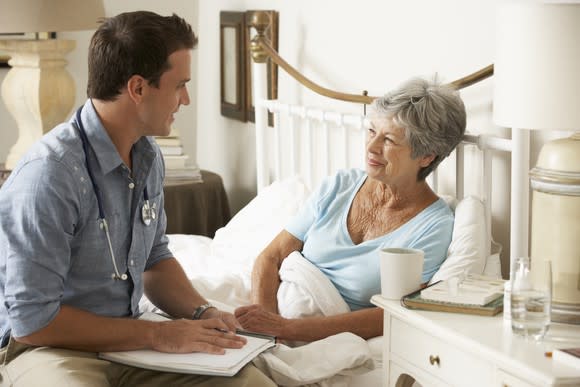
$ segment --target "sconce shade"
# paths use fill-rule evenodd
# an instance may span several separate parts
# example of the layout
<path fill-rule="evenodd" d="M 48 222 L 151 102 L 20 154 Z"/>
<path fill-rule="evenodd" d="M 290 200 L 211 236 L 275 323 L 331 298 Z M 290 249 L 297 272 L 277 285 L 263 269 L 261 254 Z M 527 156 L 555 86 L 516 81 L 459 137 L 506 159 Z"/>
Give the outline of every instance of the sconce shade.
<path fill-rule="evenodd" d="M 580 80 L 580 4 L 564 3 L 543 3 L 526 1 L 500 4 L 497 15 L 496 56 L 494 62 L 494 86 L 493 121 L 499 125 L 512 128 L 564 130 L 580 130 L 580 109 L 579 104 Z"/>
<path fill-rule="evenodd" d="M 0 0 L 0 33 L 18 33 L 87 30 L 96 29 L 98 25 L 98 19 L 105 16 L 104 8 L 102 0 Z"/>

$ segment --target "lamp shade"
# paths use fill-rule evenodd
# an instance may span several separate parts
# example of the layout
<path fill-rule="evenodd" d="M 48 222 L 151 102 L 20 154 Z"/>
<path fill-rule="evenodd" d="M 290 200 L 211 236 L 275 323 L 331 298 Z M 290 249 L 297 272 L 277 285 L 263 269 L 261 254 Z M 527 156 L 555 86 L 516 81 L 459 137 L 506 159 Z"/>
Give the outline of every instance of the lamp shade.
<path fill-rule="evenodd" d="M 85 30 L 96 29 L 98 20 L 105 16 L 104 8 L 102 0 L 0 0 L 0 33 L 18 33 Z"/>
<path fill-rule="evenodd" d="M 493 119 L 496 124 L 506 127 L 528 129 L 580 130 L 580 4 L 567 2 L 542 3 L 534 1 L 500 3 L 497 15 L 496 55 L 494 62 L 494 86 Z"/>

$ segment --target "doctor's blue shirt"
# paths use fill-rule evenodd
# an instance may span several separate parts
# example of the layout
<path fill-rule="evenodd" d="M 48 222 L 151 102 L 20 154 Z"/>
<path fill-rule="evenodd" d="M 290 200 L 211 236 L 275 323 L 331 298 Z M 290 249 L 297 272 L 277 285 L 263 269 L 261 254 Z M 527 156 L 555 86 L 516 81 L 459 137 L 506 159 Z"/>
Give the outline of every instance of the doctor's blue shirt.
<path fill-rule="evenodd" d="M 112 279 L 114 270 L 105 233 L 99 226 L 99 212 L 95 193 L 87 170 L 83 148 L 78 131 L 71 121 L 60 125 L 46 134 L 26 155 L 18 164 L 0 190 L 0 335 L 6 335 L 9 329 L 15 337 L 26 336 L 47 326 L 58 313 L 61 305 L 67 305 L 103 316 L 122 317 L 138 315 L 138 303 L 143 293 L 142 273 L 159 261 L 171 257 L 165 232 L 166 224 L 163 199 L 164 164 L 158 147 L 151 138 L 143 137 L 136 142 L 131 150 L 132 172 L 126 167 L 99 119 L 89 99 L 80 114 L 89 141 L 88 160 L 101 194 L 103 207 L 109 227 L 112 246 L 119 272 L 129 274 L 126 281 Z M 156 206 L 158 215 L 148 227 L 141 220 L 141 208 L 144 202 L 143 193 L 146 185 L 151 206 Z"/>

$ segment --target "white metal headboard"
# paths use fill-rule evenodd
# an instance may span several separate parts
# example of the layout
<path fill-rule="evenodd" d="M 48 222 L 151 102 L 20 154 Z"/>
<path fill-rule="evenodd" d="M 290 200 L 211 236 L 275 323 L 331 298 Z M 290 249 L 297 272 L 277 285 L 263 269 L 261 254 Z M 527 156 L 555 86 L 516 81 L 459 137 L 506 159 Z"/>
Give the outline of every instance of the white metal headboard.
<path fill-rule="evenodd" d="M 274 179 L 284 177 L 282 159 L 277 158 L 289 148 L 291 171 L 295 173 L 298 169 L 299 158 L 296 153 L 299 147 L 294 129 L 287 133 L 282 129 L 284 120 L 290 123 L 289 127 L 296 128 L 295 119 L 305 120 L 300 126 L 304 128 L 306 134 L 302 138 L 308 139 L 304 147 L 307 151 L 303 160 L 310 166 L 314 165 L 315 147 L 310 140 L 316 135 L 315 128 L 320 129 L 325 157 L 321 161 L 327 175 L 337 169 L 331 162 L 329 157 L 331 146 L 329 140 L 330 126 L 344 133 L 354 130 L 363 133 L 364 121 L 363 116 L 324 111 L 314 108 L 284 104 L 277 101 L 266 100 L 267 71 L 265 63 L 253 62 L 252 90 L 255 102 L 256 146 L 256 170 L 258 191 L 269 184 Z M 514 267 L 515 260 L 520 256 L 528 256 L 529 189 L 527 170 L 529 163 L 529 133 L 524 130 L 512 130 L 512 140 L 485 134 L 478 135 L 466 134 L 462 143 L 456 150 L 456 198 L 461 199 L 465 193 L 464 146 L 475 145 L 481 152 L 482 164 L 482 187 L 484 187 L 481 197 L 486 205 L 487 219 L 491 219 L 492 163 L 492 153 L 498 151 L 511 153 L 511 179 L 510 202 L 511 206 L 510 227 L 510 268 Z M 268 111 L 274 112 L 274 127 L 272 133 L 268 133 Z M 308 170 L 305 175 L 308 184 L 316 184 L 316 176 L 310 175 L 314 170 Z M 346 150 L 349 143 L 348 136 L 343 134 L 343 142 L 338 147 Z M 437 176 L 435 173 L 430 182 L 431 186 L 438 192 Z M 268 157 L 268 149 L 273 149 L 275 157 L 273 164 Z M 364 151 L 364 135 L 360 135 L 359 150 Z M 351 167 L 355 165 L 349 158 L 347 150 L 346 167 Z M 488 222 L 488 235 L 491 239 L 491 222 Z M 273 134 L 273 140 L 269 141 L 269 134 Z M 287 141 L 283 136 L 289 136 Z"/>

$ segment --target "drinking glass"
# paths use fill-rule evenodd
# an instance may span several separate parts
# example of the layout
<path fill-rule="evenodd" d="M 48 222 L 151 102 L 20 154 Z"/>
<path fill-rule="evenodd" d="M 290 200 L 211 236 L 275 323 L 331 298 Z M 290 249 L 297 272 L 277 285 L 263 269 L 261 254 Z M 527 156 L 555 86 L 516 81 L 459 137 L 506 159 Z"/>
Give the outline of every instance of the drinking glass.
<path fill-rule="evenodd" d="M 511 310 L 511 321 L 512 331 L 518 335 L 536 340 L 541 340 L 544 336 L 549 328 L 550 322 L 552 279 L 551 261 L 536 259 L 530 264 L 529 258 L 519 258 L 516 264 L 516 268 L 512 282 L 510 310 Z"/>

